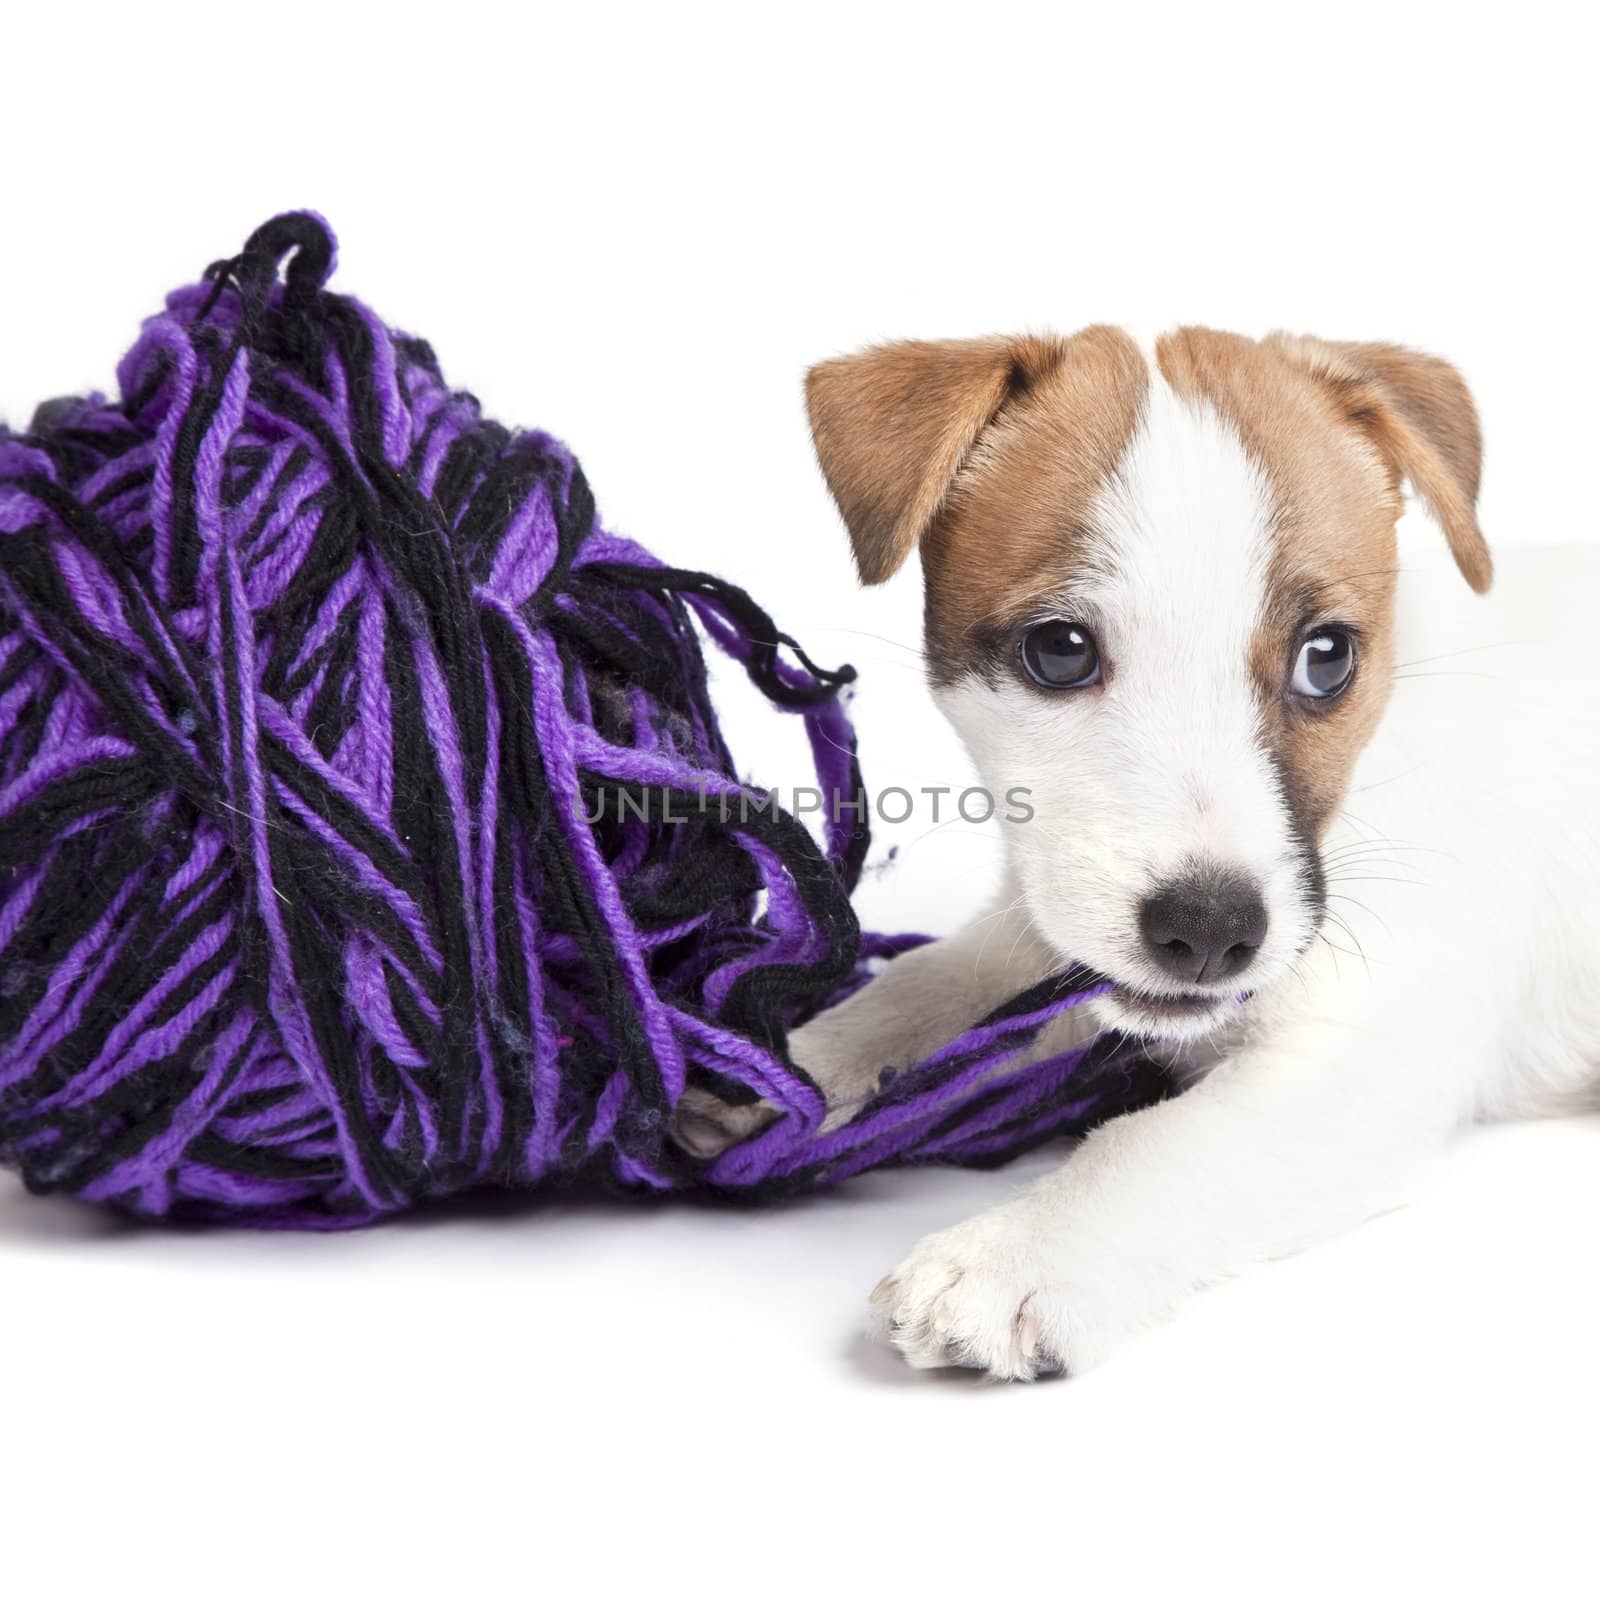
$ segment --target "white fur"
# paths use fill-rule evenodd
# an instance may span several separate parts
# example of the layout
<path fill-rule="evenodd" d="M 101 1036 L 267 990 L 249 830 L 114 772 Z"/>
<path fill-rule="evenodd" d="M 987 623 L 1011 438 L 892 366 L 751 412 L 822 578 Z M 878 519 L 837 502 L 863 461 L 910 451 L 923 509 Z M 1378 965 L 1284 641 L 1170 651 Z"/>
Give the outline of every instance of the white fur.
<path fill-rule="evenodd" d="M 944 698 L 990 784 L 1031 783 L 1043 824 L 1011 828 L 1014 872 L 994 913 L 957 936 L 901 959 L 867 990 L 796 1035 L 795 1055 L 827 1083 L 864 1091 L 887 1056 L 911 1060 L 1069 954 L 1130 977 L 1139 971 L 1129 915 L 1141 885 L 1187 851 L 1248 863 L 1271 883 L 1273 925 L 1247 1007 L 1181 1057 L 1198 1079 L 1180 1098 L 1101 1126 L 1060 1169 L 999 1208 L 921 1242 L 874 1293 L 874 1323 L 915 1365 L 968 1364 L 1006 1378 L 1092 1365 L 1194 1288 L 1333 1232 L 1395 1202 L 1409 1175 L 1471 1118 L 1543 1114 L 1595 1104 L 1600 1052 L 1600 671 L 1592 641 L 1592 597 L 1600 591 L 1600 550 L 1522 547 L 1502 556 L 1493 595 L 1474 598 L 1440 549 L 1402 550 L 1394 694 L 1323 847 L 1333 919 L 1308 946 L 1292 883 L 1282 876 L 1288 819 L 1257 754 L 1241 658 L 1260 597 L 1264 496 L 1235 443 L 1214 420 L 1161 399 L 1103 510 L 1099 573 L 1063 597 L 1103 633 L 1117 673 L 1098 702 L 967 683 Z"/>

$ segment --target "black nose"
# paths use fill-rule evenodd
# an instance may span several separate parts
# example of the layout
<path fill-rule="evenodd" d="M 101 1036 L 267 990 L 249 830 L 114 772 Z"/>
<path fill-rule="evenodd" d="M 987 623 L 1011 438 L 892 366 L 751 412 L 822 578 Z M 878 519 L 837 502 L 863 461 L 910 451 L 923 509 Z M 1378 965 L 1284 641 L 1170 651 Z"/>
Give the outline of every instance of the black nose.
<path fill-rule="evenodd" d="M 1236 873 L 1214 872 L 1191 874 L 1160 887 L 1141 905 L 1140 925 L 1147 954 L 1165 972 L 1191 983 L 1211 983 L 1233 978 L 1248 968 L 1265 936 L 1268 921 L 1266 908 L 1256 885 Z"/>

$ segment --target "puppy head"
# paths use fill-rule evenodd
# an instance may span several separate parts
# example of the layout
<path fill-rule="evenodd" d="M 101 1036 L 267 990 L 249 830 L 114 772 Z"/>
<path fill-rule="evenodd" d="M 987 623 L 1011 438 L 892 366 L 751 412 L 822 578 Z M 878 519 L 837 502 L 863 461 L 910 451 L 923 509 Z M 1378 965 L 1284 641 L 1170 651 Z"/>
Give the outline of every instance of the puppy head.
<path fill-rule="evenodd" d="M 1430 506 L 1469 585 L 1486 590 L 1492 565 L 1474 514 L 1481 445 L 1472 399 L 1446 363 L 1393 346 L 1273 336 L 1261 341 L 1187 327 L 1145 343 L 1099 326 L 1073 336 L 890 344 L 816 366 L 806 388 L 819 460 L 849 530 L 863 581 L 882 582 L 919 549 L 925 573 L 927 661 L 936 694 L 996 795 L 1026 787 L 1033 817 L 1008 829 L 1021 889 L 1037 927 L 1060 953 L 1112 978 L 1111 1019 L 1131 1032 L 1196 1037 L 1225 1020 L 1240 996 L 1280 979 L 1315 937 L 1325 908 L 1319 845 L 1386 703 L 1391 677 L 1396 524 L 1403 480 Z"/>

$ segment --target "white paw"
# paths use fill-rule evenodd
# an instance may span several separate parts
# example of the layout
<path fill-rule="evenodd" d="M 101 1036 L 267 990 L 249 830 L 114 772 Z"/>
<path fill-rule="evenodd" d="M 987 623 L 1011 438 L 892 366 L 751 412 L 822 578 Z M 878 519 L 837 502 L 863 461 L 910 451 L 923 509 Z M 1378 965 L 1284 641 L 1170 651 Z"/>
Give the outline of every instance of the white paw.
<path fill-rule="evenodd" d="M 1090 1271 L 1057 1222 L 1050 1225 L 1027 1200 L 994 1209 L 953 1228 L 926 1237 L 872 1292 L 869 1329 L 901 1352 L 915 1367 L 970 1366 L 998 1379 L 1029 1380 L 1048 1373 L 1078 1371 L 1097 1362 L 1138 1318 L 1120 1316 L 1114 1308 L 1115 1286 Z"/>
<path fill-rule="evenodd" d="M 765 1099 L 737 1106 L 723 1101 L 708 1091 L 692 1085 L 686 1086 L 674 1110 L 669 1127 L 670 1136 L 688 1155 L 701 1160 L 711 1160 L 765 1128 L 780 1115 L 778 1109 Z"/>

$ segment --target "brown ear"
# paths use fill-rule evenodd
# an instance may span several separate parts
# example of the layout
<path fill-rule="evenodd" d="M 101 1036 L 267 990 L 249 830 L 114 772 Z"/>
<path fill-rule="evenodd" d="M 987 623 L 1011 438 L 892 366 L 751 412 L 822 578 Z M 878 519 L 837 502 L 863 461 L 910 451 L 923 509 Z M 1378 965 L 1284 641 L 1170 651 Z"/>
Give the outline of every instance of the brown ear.
<path fill-rule="evenodd" d="M 1033 338 L 898 342 L 820 363 L 807 374 L 806 395 L 815 448 L 826 479 L 851 537 L 861 580 L 869 585 L 882 582 L 899 569 L 935 518 L 949 486 L 981 433 L 1010 397 L 1048 370 L 1060 351 L 1056 342 Z"/>
<path fill-rule="evenodd" d="M 1364 430 L 1397 474 L 1407 480 L 1440 524 L 1460 571 L 1475 592 L 1486 593 L 1493 579 L 1492 559 L 1475 514 L 1481 469 L 1482 441 L 1477 414 L 1468 388 L 1458 372 L 1443 360 L 1393 344 L 1325 341 L 1274 334 L 1281 347 L 1310 366 L 1332 385 L 1349 418 Z"/>

